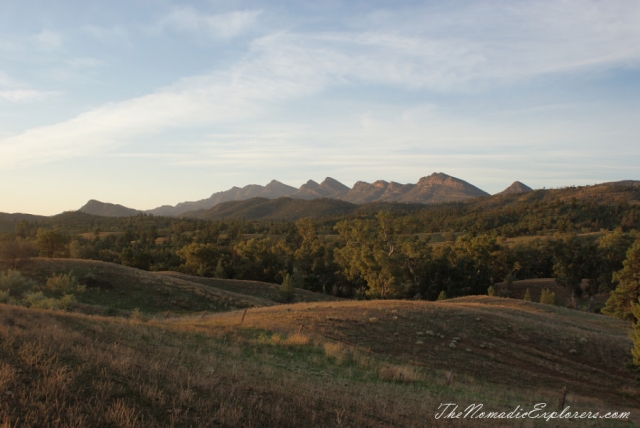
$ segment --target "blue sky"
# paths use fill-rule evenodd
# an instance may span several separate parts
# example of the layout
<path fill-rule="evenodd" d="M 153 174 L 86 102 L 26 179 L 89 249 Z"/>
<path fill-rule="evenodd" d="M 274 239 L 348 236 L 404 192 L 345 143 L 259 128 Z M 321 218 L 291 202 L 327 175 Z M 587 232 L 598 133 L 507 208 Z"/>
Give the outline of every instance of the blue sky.
<path fill-rule="evenodd" d="M 590 184 L 621 179 L 640 179 L 640 4 L 636 1 L 425 1 L 421 2 L 341 1 L 198 1 L 38 1 L 0 2 L 0 212 L 26 212 L 49 215 L 78 208 L 91 198 L 141 209 L 205 198 L 215 191 L 276 179 L 296 187 L 310 179 L 320 181 L 329 175 L 350 186 L 357 180 L 413 182 L 433 172 L 446 172 L 494 194 L 518 179 L 535 188 Z"/>

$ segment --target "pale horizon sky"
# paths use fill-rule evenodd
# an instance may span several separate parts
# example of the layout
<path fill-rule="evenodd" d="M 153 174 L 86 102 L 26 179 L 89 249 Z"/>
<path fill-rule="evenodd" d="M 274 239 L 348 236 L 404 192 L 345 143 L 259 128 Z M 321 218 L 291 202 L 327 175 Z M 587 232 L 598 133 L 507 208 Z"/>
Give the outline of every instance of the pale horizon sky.
<path fill-rule="evenodd" d="M 445 172 L 493 194 L 518 180 L 536 189 L 640 178 L 640 3 L 636 1 L 398 1 L 149 1 L 25 1 L 0 3 L 0 211 L 50 215 L 79 208 L 92 198 L 141 210 L 206 198 L 214 192 L 277 180 L 296 187 L 311 179 L 320 182 L 328 175 L 351 187 L 357 180 L 413 183 L 434 172 Z"/>

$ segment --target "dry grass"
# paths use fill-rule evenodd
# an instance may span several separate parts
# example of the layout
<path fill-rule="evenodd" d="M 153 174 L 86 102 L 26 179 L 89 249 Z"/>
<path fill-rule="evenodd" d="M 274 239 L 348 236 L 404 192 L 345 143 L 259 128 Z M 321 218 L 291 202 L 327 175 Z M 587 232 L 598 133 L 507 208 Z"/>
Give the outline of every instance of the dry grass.
<path fill-rule="evenodd" d="M 348 426 L 352 427 L 488 426 L 496 426 L 496 421 L 435 422 L 433 415 L 441 402 L 484 403 L 487 408 L 506 410 L 543 401 L 554 404 L 561 386 L 569 386 L 568 405 L 587 410 L 622 410 L 629 407 L 637 419 L 639 386 L 621 366 L 628 357 L 629 341 L 624 323 L 598 316 L 531 303 L 478 297 L 436 303 L 397 301 L 307 303 L 250 309 L 241 325 L 242 312 L 139 322 L 132 320 L 43 311 L 0 305 L 0 422 L 8 426 L 42 427 L 47 426 L 198 427 L 202 426 L 253 427 Z M 444 372 L 455 368 L 454 386 L 447 387 Z M 457 350 L 444 347 L 457 337 Z M 575 356 L 565 352 L 574 347 L 579 351 Z M 416 346 L 417 332 L 424 343 Z"/>
<path fill-rule="evenodd" d="M 385 364 L 380 368 L 379 373 L 381 378 L 388 380 L 399 382 L 405 382 L 410 383 L 415 382 L 419 380 L 424 380 L 424 378 L 414 366 L 406 364 L 404 365 L 393 365 Z"/>

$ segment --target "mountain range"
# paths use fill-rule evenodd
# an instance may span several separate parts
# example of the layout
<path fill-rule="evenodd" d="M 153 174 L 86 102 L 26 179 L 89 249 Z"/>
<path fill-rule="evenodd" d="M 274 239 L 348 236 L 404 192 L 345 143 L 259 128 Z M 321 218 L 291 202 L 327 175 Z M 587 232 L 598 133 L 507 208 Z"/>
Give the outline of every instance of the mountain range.
<path fill-rule="evenodd" d="M 235 201 L 243 201 L 254 198 L 262 198 L 270 200 L 286 197 L 294 199 L 309 200 L 327 198 L 357 204 L 376 202 L 394 202 L 428 204 L 448 202 L 465 201 L 475 198 L 490 196 L 488 193 L 463 180 L 439 172 L 420 178 L 416 184 L 403 184 L 392 181 L 379 180 L 371 183 L 359 181 L 351 188 L 330 177 L 319 183 L 309 180 L 298 189 L 275 180 L 273 180 L 265 186 L 253 184 L 240 188 L 235 186 L 228 190 L 214 193 L 208 198 L 196 201 L 181 202 L 174 206 L 165 205 L 146 211 L 137 210 L 118 205 L 91 200 L 78 210 L 90 214 L 117 217 L 123 217 L 144 213 L 161 216 L 176 216 L 197 217 L 223 203 Z M 519 181 L 511 185 L 500 194 L 509 194 L 529 192 L 533 190 Z"/>

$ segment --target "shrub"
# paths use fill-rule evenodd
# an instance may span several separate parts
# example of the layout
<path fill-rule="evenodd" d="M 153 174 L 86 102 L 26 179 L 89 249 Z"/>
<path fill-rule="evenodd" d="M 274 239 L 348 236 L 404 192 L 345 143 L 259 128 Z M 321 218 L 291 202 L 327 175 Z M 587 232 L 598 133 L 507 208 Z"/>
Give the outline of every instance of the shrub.
<path fill-rule="evenodd" d="M 306 336 L 300 333 L 296 333 L 292 335 L 290 335 L 283 341 L 281 342 L 285 345 L 296 346 L 300 346 L 307 345 L 309 342 L 309 338 Z"/>
<path fill-rule="evenodd" d="M 62 274 L 56 275 L 47 279 L 46 286 L 47 289 L 57 295 L 62 295 L 74 293 L 81 293 L 85 291 L 85 285 L 80 285 L 76 277 L 71 273 L 66 274 Z"/>
<path fill-rule="evenodd" d="M 29 292 L 24 294 L 23 301 L 27 307 L 34 307 L 40 303 L 38 302 L 40 302 L 46 299 L 45 295 L 40 291 L 36 292 Z"/>
<path fill-rule="evenodd" d="M 40 291 L 38 292 L 31 292 L 24 295 L 23 303 L 30 308 L 38 309 L 67 310 L 76 302 L 75 296 L 66 293 L 62 298 L 47 297 Z"/>
<path fill-rule="evenodd" d="M 149 320 L 149 318 L 141 312 L 139 308 L 134 308 L 130 316 L 131 319 L 142 322 L 145 322 Z"/>
<path fill-rule="evenodd" d="M 527 288 L 524 295 L 523 300 L 526 301 L 532 301 L 531 297 L 530 290 Z"/>
<path fill-rule="evenodd" d="M 292 302 L 295 296 L 294 287 L 294 282 L 292 277 L 288 274 L 286 274 L 280 287 L 280 297 L 283 302 Z"/>
<path fill-rule="evenodd" d="M 0 274 L 0 290 L 6 290 L 11 293 L 20 295 L 37 287 L 37 283 L 29 278 L 24 277 L 20 271 L 16 270 L 9 270 L 4 273 Z"/>
<path fill-rule="evenodd" d="M 437 300 L 439 301 L 447 299 L 447 296 L 445 291 L 443 289 L 438 296 Z"/>
<path fill-rule="evenodd" d="M 417 381 L 421 379 L 420 373 L 413 367 L 408 365 L 388 365 L 386 364 L 380 368 L 379 373 L 380 377 L 383 379 L 399 382 L 405 382 L 409 383 Z"/>
<path fill-rule="evenodd" d="M 487 295 L 490 296 L 495 296 L 495 289 L 493 285 L 491 286 L 487 289 Z"/>
<path fill-rule="evenodd" d="M 0 303 L 7 303 L 9 300 L 9 290 L 0 290 Z"/>
<path fill-rule="evenodd" d="M 550 289 L 543 289 L 541 293 L 540 302 L 541 303 L 546 304 L 555 305 L 557 304 L 556 295 L 554 292 L 550 291 Z"/>
<path fill-rule="evenodd" d="M 353 359 L 353 353 L 341 343 L 335 343 L 327 342 L 323 344 L 323 348 L 325 356 L 329 358 L 334 359 L 338 365 L 342 364 L 345 360 L 349 360 Z"/>

